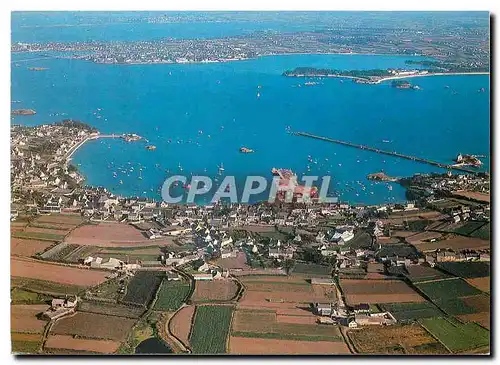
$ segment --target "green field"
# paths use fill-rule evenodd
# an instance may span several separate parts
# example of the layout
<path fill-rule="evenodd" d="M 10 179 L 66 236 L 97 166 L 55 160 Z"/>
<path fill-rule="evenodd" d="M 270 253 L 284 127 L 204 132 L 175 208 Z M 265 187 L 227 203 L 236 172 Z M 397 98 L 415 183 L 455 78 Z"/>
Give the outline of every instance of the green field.
<path fill-rule="evenodd" d="M 331 342 L 338 341 L 342 341 L 342 337 L 338 337 L 317 335 L 300 335 L 285 333 L 270 333 L 248 332 L 240 332 L 232 332 L 231 335 L 235 337 L 261 338 L 270 339 L 292 340 L 299 341 L 313 341 L 311 342 L 322 341 Z"/>
<path fill-rule="evenodd" d="M 331 267 L 322 265 L 314 264 L 296 263 L 293 270 L 293 273 L 311 274 L 316 275 L 327 276 L 331 276 L 332 269 Z"/>
<path fill-rule="evenodd" d="M 469 221 L 459 227 L 454 229 L 453 232 L 459 234 L 468 236 L 472 234 L 475 231 L 481 228 L 486 222 Z"/>
<path fill-rule="evenodd" d="M 65 284 L 61 284 L 53 282 L 35 279 L 14 277 L 11 277 L 11 287 L 15 287 L 23 289 L 30 291 L 41 293 L 45 293 L 55 295 L 74 295 L 85 291 L 85 287 L 81 287 L 73 285 Z"/>
<path fill-rule="evenodd" d="M 73 226 L 70 225 L 68 228 L 60 226 L 55 225 L 43 224 L 31 223 L 29 226 L 31 227 L 47 229 L 59 230 L 63 232 L 62 233 L 68 232 Z"/>
<path fill-rule="evenodd" d="M 469 236 L 479 238 L 481 239 L 490 240 L 491 229 L 490 224 L 491 223 L 487 223 L 480 228 L 475 231 Z"/>
<path fill-rule="evenodd" d="M 476 313 L 477 311 L 473 308 L 467 305 L 463 302 L 461 298 L 449 298 L 451 299 L 434 300 L 434 303 L 444 312 L 449 315 L 456 315 Z"/>
<path fill-rule="evenodd" d="M 233 307 L 227 306 L 198 306 L 196 309 L 193 328 L 190 339 L 193 354 L 219 354 L 226 353 L 226 343 L 231 321 Z"/>
<path fill-rule="evenodd" d="M 157 299 L 154 305 L 154 310 L 172 311 L 176 311 L 183 303 L 187 298 L 190 291 L 190 286 L 188 283 L 163 280 L 157 295 Z"/>
<path fill-rule="evenodd" d="M 477 262 L 445 262 L 439 263 L 439 267 L 448 272 L 456 276 L 466 278 L 470 278 L 485 277 L 490 276 L 490 264 L 487 262 L 475 261 Z"/>
<path fill-rule="evenodd" d="M 18 288 L 11 289 L 11 304 L 43 304 L 52 299 L 50 296 L 42 294 L 32 292 L 28 291 Z"/>
<path fill-rule="evenodd" d="M 64 237 L 66 235 L 48 233 L 38 232 L 16 232 L 12 234 L 12 237 L 16 238 L 27 239 L 39 240 L 52 241 L 61 241 Z"/>
<path fill-rule="evenodd" d="M 433 304 L 430 302 L 424 302 L 420 303 L 398 303 L 378 304 L 385 311 L 391 312 L 397 320 L 399 322 L 412 322 L 419 319 L 423 318 L 427 318 L 441 316 L 442 312 Z"/>
<path fill-rule="evenodd" d="M 475 323 L 462 324 L 457 321 L 451 321 L 446 318 L 431 318 L 420 320 L 421 325 L 448 348 L 453 353 L 461 352 L 478 348 L 488 346 L 490 341 L 490 332 Z"/>
<path fill-rule="evenodd" d="M 431 223 L 433 222 L 433 221 L 425 219 L 418 219 L 420 220 L 409 221 L 408 224 L 408 229 L 411 231 L 424 231 L 427 226 Z"/>
<path fill-rule="evenodd" d="M 442 300 L 474 295 L 481 294 L 481 291 L 473 287 L 463 280 L 459 278 L 454 279 L 447 279 L 430 282 L 422 283 L 416 283 L 415 286 L 433 300 Z"/>
<path fill-rule="evenodd" d="M 25 354 L 34 354 L 38 353 L 41 344 L 40 342 L 32 341 L 13 341 L 11 342 L 12 346 L 12 352 L 16 353 Z"/>

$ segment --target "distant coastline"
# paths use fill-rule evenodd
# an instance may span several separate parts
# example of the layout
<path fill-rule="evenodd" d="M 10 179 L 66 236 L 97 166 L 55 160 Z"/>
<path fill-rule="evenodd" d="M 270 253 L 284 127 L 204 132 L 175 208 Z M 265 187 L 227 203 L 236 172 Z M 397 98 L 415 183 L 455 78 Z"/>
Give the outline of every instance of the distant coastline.
<path fill-rule="evenodd" d="M 400 79 L 405 79 L 417 77 L 440 76 L 466 75 L 488 75 L 491 73 L 489 72 L 451 72 L 449 73 L 440 73 L 418 74 L 412 75 L 398 76 L 394 76 L 383 78 L 373 83 L 378 84 L 379 84 L 386 81 Z"/>

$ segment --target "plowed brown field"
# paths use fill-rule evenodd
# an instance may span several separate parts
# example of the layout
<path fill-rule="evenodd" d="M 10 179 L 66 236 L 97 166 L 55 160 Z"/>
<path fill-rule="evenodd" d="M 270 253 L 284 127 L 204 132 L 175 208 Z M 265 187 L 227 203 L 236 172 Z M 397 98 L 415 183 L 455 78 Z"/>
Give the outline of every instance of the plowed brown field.
<path fill-rule="evenodd" d="M 100 340 L 78 339 L 71 336 L 61 335 L 55 335 L 49 337 L 45 344 L 45 348 L 65 349 L 81 351 L 86 351 L 99 353 L 106 354 L 111 354 L 115 352 L 120 346 L 120 342 L 107 340 Z"/>
<path fill-rule="evenodd" d="M 36 279 L 50 281 L 65 284 L 71 284 L 79 286 L 93 286 L 103 282 L 109 274 L 108 272 L 59 265 L 46 263 L 29 259 L 20 259 L 11 257 L 11 276 L 16 277 L 20 277 Z"/>
<path fill-rule="evenodd" d="M 347 346 L 344 342 L 333 342 L 319 341 L 317 342 L 309 341 L 280 340 L 274 339 L 248 338 L 238 337 L 230 337 L 229 348 L 229 353 L 232 354 L 257 355 L 304 354 L 351 354 Z"/>
<path fill-rule="evenodd" d="M 47 321 L 39 320 L 36 315 L 43 312 L 50 307 L 47 305 L 44 304 L 40 305 L 11 305 L 11 332 L 30 333 L 42 333 Z"/>
<path fill-rule="evenodd" d="M 190 347 L 189 342 L 189 336 L 191 328 L 193 318 L 196 306 L 192 305 L 183 308 L 174 315 L 170 322 L 170 330 L 177 338 L 181 340 L 185 347 Z"/>

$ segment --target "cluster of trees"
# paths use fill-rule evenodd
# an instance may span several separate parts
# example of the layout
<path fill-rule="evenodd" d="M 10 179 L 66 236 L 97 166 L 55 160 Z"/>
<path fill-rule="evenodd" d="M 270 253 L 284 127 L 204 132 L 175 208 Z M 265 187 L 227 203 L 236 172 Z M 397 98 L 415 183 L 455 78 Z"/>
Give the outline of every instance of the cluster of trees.
<path fill-rule="evenodd" d="M 60 122 L 56 122 L 55 125 L 68 127 L 71 128 L 76 128 L 88 131 L 91 133 L 94 133 L 98 131 L 96 128 L 89 125 L 83 122 L 77 120 L 69 119 L 64 119 L 64 120 Z"/>

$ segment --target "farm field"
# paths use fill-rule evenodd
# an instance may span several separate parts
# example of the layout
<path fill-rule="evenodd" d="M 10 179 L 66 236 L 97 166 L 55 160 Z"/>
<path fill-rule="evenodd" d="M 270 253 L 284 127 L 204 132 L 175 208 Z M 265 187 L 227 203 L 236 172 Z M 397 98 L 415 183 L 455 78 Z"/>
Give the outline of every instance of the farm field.
<path fill-rule="evenodd" d="M 85 312 L 99 314 L 136 319 L 140 317 L 144 311 L 144 309 L 139 307 L 133 307 L 115 303 L 111 303 L 88 301 L 80 302 L 78 310 L 81 312 Z"/>
<path fill-rule="evenodd" d="M 490 241 L 477 238 L 466 237 L 460 236 L 456 236 L 445 240 L 429 243 L 419 243 L 421 244 L 414 243 L 415 247 L 420 251 L 433 251 L 439 249 L 453 249 L 454 251 L 458 251 L 468 249 L 472 249 L 476 250 L 483 249 L 490 249 Z"/>
<path fill-rule="evenodd" d="M 486 224 L 474 232 L 469 236 L 479 238 L 485 240 L 490 240 L 491 236 L 491 225 L 492 224 L 488 223 Z"/>
<path fill-rule="evenodd" d="M 45 304 L 52 299 L 50 296 L 32 292 L 28 291 L 18 288 L 13 288 L 10 293 L 11 297 L 11 304 Z"/>
<path fill-rule="evenodd" d="M 190 291 L 190 284 L 186 282 L 182 282 L 168 281 L 164 279 L 161 284 L 157 295 L 157 299 L 154 305 L 154 310 L 171 311 L 175 311 L 180 308 L 183 303 L 188 295 Z"/>
<path fill-rule="evenodd" d="M 322 265 L 306 263 L 296 263 L 293 269 L 293 273 L 296 274 L 304 274 L 313 276 L 326 277 L 331 277 L 332 267 Z"/>
<path fill-rule="evenodd" d="M 316 342 L 287 340 L 273 339 L 255 338 L 235 337 L 231 336 L 229 343 L 229 353 L 240 355 L 287 355 L 291 354 L 296 355 L 310 355 L 315 354 L 319 355 L 334 354 L 350 354 L 349 347 L 343 342 L 330 342 L 322 341 Z"/>
<path fill-rule="evenodd" d="M 469 236 L 474 232 L 479 229 L 486 224 L 488 223 L 486 222 L 469 221 L 463 224 L 462 224 L 457 228 L 452 231 L 456 233 L 467 236 Z"/>
<path fill-rule="evenodd" d="M 107 340 L 95 340 L 75 338 L 71 336 L 63 335 L 50 335 L 45 344 L 45 348 L 52 349 L 61 349 L 92 352 L 93 353 L 110 354 L 114 353 L 120 346 L 120 342 Z"/>
<path fill-rule="evenodd" d="M 108 222 L 104 223 L 84 225 L 75 229 L 65 238 L 65 242 L 72 244 L 97 246 L 110 248 L 111 247 L 149 247 L 154 244 L 160 246 L 173 244 L 173 238 L 163 238 L 156 240 L 147 239 L 139 230 L 128 224 L 115 222 Z"/>
<path fill-rule="evenodd" d="M 485 193 L 469 191 L 457 191 L 453 193 L 455 194 L 455 195 L 475 200 L 490 203 L 490 195 L 489 193 Z"/>
<path fill-rule="evenodd" d="M 42 215 L 38 217 L 34 220 L 34 223 L 41 224 L 61 224 L 71 226 L 76 226 L 82 223 L 83 221 L 82 217 L 78 215 L 70 215 L 54 214 L 49 215 Z"/>
<path fill-rule="evenodd" d="M 449 275 L 429 266 L 417 265 L 413 265 L 406 267 L 407 272 L 408 272 L 407 276 L 410 281 L 414 282 L 418 282 L 432 280 L 440 279 L 450 277 Z"/>
<path fill-rule="evenodd" d="M 229 301 L 235 297 L 238 292 L 239 287 L 236 281 L 232 280 L 213 280 L 211 281 L 195 281 L 195 287 L 194 292 L 191 299 L 194 302 L 227 301 Z"/>
<path fill-rule="evenodd" d="M 271 309 L 246 309 L 238 308 L 234 315 L 231 335 L 234 337 L 261 338 L 290 340 L 309 341 L 325 341 L 329 342 L 342 341 L 341 335 L 337 326 L 324 326 L 314 323 L 315 317 L 309 310 L 309 312 L 303 309 L 298 309 L 294 312 L 281 312 Z M 283 320 L 287 317 L 291 320 L 287 322 Z M 295 319 L 295 323 L 291 322 Z"/>
<path fill-rule="evenodd" d="M 358 330 L 349 330 L 348 335 L 357 351 L 362 354 L 446 354 L 450 352 L 432 337 L 424 328 L 417 324 L 410 325 L 378 326 L 368 326 Z"/>
<path fill-rule="evenodd" d="M 238 252 L 237 257 L 233 258 L 226 258 L 222 259 L 222 258 L 217 259 L 215 263 L 220 266 L 224 268 L 231 269 L 238 269 L 247 270 L 251 268 L 250 266 L 246 264 L 247 259 L 246 258 L 246 254 L 243 252 Z"/>
<path fill-rule="evenodd" d="M 350 305 L 362 303 L 386 303 L 409 302 L 422 302 L 426 300 L 404 282 L 399 280 L 361 280 L 341 279 L 340 284 L 345 295 L 347 303 Z"/>
<path fill-rule="evenodd" d="M 11 287 L 39 293 L 44 293 L 52 295 L 68 295 L 77 294 L 85 290 L 85 287 L 78 286 L 74 285 L 55 283 L 55 282 L 26 278 L 15 277 L 11 277 Z"/>
<path fill-rule="evenodd" d="M 15 353 L 30 354 L 34 354 L 38 353 L 41 345 L 42 335 L 40 334 L 35 334 L 17 333 L 11 332 L 11 338 L 12 352 Z"/>
<path fill-rule="evenodd" d="M 11 240 L 11 255 L 20 256 L 33 256 L 37 253 L 42 252 L 54 244 L 54 242 L 48 241 L 33 240 L 16 238 L 12 237 Z"/>
<path fill-rule="evenodd" d="M 36 279 L 55 282 L 57 283 L 75 285 L 84 287 L 96 285 L 106 280 L 108 273 L 101 271 L 85 269 L 45 263 L 38 261 L 27 259 L 11 258 L 11 276 Z"/>
<path fill-rule="evenodd" d="M 418 303 L 393 303 L 379 304 L 379 307 L 384 311 L 388 311 L 392 313 L 398 322 L 408 323 L 417 320 L 421 318 L 428 318 L 435 317 L 443 315 L 443 314 L 435 305 L 430 302 L 422 302 Z"/>
<path fill-rule="evenodd" d="M 454 278 L 452 279 L 447 279 L 415 284 L 415 286 L 433 300 L 437 300 L 454 299 L 454 298 L 482 294 L 479 290 L 471 286 L 465 281 L 459 278 Z"/>
<path fill-rule="evenodd" d="M 465 302 L 462 298 L 446 298 L 444 299 L 433 299 L 434 303 L 444 312 L 449 315 L 456 315 L 476 313 L 476 310 Z"/>
<path fill-rule="evenodd" d="M 486 277 L 478 278 L 473 278 L 465 279 L 469 284 L 484 292 L 489 293 L 490 293 L 491 287 L 490 277 Z"/>
<path fill-rule="evenodd" d="M 194 305 L 190 305 L 184 307 L 177 312 L 172 318 L 169 323 L 170 329 L 173 335 L 179 339 L 186 347 L 190 347 L 189 341 L 189 337 L 193 320 L 195 309 L 196 308 Z"/>
<path fill-rule="evenodd" d="M 478 295 L 467 297 L 461 298 L 465 304 L 466 303 L 469 306 L 475 309 L 476 312 L 490 312 L 490 305 L 491 297 L 487 295 L 483 294 L 482 295 Z"/>
<path fill-rule="evenodd" d="M 336 296 L 334 286 L 318 285 L 311 285 L 303 275 L 293 275 L 289 277 L 283 276 L 247 276 L 239 278 L 246 288 L 243 296 L 239 302 L 239 307 L 267 307 L 271 308 L 278 307 L 294 307 L 299 304 L 308 306 L 312 302 L 322 302 L 335 300 Z"/>
<path fill-rule="evenodd" d="M 55 323 L 51 330 L 51 334 L 78 336 L 86 338 L 102 339 L 106 339 L 118 341 L 122 341 L 126 338 L 136 321 L 137 320 L 120 317 L 109 316 L 98 314 L 81 312 L 77 312 L 74 316 L 62 318 Z"/>
<path fill-rule="evenodd" d="M 405 237 L 406 242 L 410 243 L 411 244 L 416 244 L 423 243 L 422 241 L 441 238 L 442 234 L 437 232 L 425 231 L 426 232 L 421 232 L 414 234 Z"/>
<path fill-rule="evenodd" d="M 452 353 L 461 353 L 480 348 L 489 346 L 490 336 L 489 331 L 474 323 L 463 324 L 455 320 L 451 320 L 447 318 L 434 318 L 430 319 L 422 319 L 421 322 L 422 326 L 447 347 Z"/>
<path fill-rule="evenodd" d="M 127 286 L 126 293 L 122 300 L 123 303 L 141 306 L 146 306 L 150 303 L 159 287 L 163 279 L 164 274 L 156 271 L 138 271 L 130 281 Z"/>
<path fill-rule="evenodd" d="M 85 298 L 91 300 L 112 302 L 116 302 L 124 295 L 119 291 L 123 287 L 125 283 L 123 281 L 126 279 L 116 277 L 108 280 L 104 282 L 97 286 L 93 287 L 85 292 Z"/>
<path fill-rule="evenodd" d="M 491 324 L 491 316 L 490 312 L 479 312 L 481 313 L 476 313 L 460 315 L 456 316 L 457 318 L 463 322 L 469 323 L 470 322 L 474 322 L 487 329 L 490 330 Z"/>
<path fill-rule="evenodd" d="M 190 342 L 193 354 L 217 354 L 226 353 L 226 342 L 230 328 L 231 319 L 233 308 L 232 306 L 215 305 L 213 306 L 197 306 L 194 317 L 193 329 L 190 338 Z"/>
<path fill-rule="evenodd" d="M 69 230 L 66 230 L 52 227 L 48 226 L 34 226 L 30 225 L 25 228 L 23 232 L 28 233 L 36 233 L 60 235 L 64 236 Z"/>
<path fill-rule="evenodd" d="M 477 262 L 445 262 L 439 263 L 439 267 L 448 272 L 456 276 L 464 278 L 469 278 L 486 277 L 490 276 L 490 264 L 487 262 L 475 261 Z"/>
<path fill-rule="evenodd" d="M 63 243 L 59 243 L 59 244 L 44 252 L 41 256 L 41 258 L 52 261 L 57 261 L 61 262 L 65 261 L 66 257 L 71 256 L 74 251 L 80 252 L 82 247 L 84 248 L 84 246 L 80 246 L 71 244 Z"/>
<path fill-rule="evenodd" d="M 11 305 L 11 331 L 21 333 L 42 333 L 47 322 L 48 321 L 41 320 L 36 317 L 39 313 L 46 311 L 49 307 L 49 305 L 43 304 L 37 305 Z"/>
<path fill-rule="evenodd" d="M 20 231 L 12 233 L 12 237 L 22 239 L 31 239 L 35 240 L 52 241 L 60 241 L 64 238 L 64 234 L 60 234 L 60 232 L 55 233 L 39 232 L 27 232 L 25 229 L 24 231 Z"/>

